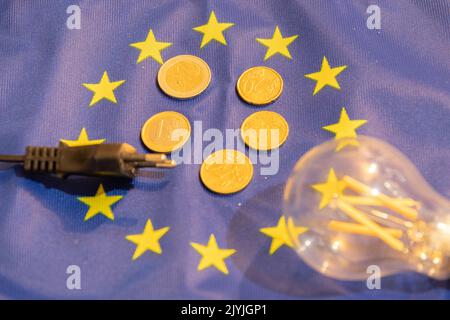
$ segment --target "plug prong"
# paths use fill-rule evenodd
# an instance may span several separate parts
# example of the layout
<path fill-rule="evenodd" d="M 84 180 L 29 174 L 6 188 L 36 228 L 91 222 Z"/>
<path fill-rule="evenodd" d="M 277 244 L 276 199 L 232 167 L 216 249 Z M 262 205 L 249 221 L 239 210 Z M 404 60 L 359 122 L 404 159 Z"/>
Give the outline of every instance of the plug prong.
<path fill-rule="evenodd" d="M 152 162 L 163 161 L 167 159 L 167 156 L 164 154 L 155 153 L 153 154 L 126 154 L 122 155 L 122 159 L 126 162 Z"/>
<path fill-rule="evenodd" d="M 167 156 L 164 154 L 160 154 L 157 153 L 153 154 L 145 154 L 145 161 L 155 161 L 153 162 L 163 161 L 167 159 Z"/>
<path fill-rule="evenodd" d="M 165 160 L 151 161 L 144 161 L 136 162 L 132 163 L 133 166 L 137 168 L 153 167 L 164 168 L 171 168 L 176 166 L 176 162 L 174 160 L 166 159 Z"/>
<path fill-rule="evenodd" d="M 156 167 L 161 168 L 172 168 L 176 166 L 176 162 L 173 160 L 167 160 L 163 162 L 156 163 Z"/>

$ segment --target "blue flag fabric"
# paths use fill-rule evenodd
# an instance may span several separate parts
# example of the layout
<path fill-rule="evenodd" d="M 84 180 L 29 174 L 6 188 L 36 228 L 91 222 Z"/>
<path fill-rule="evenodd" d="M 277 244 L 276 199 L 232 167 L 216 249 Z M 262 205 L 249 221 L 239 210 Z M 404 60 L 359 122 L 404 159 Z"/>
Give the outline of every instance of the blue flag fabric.
<path fill-rule="evenodd" d="M 0 297 L 6 299 L 40 298 L 245 299 L 294 299 L 315 298 L 338 299 L 380 298 L 389 299 L 430 298 L 449 299 L 449 283 L 406 272 L 384 278 L 381 290 L 369 290 L 364 282 L 337 281 L 317 273 L 300 260 L 293 250 L 285 246 L 269 256 L 270 239 L 259 232 L 259 228 L 275 226 L 281 213 L 283 186 L 298 158 L 311 148 L 334 137 L 320 128 L 338 121 L 341 108 L 345 106 L 351 118 L 369 120 L 357 133 L 382 138 L 406 154 L 439 193 L 450 198 L 450 84 L 450 6 L 448 1 L 375 1 L 381 12 L 381 30 L 367 28 L 367 7 L 374 1 L 237 1 L 99 1 L 1 1 L 0 6 L 0 154 L 22 153 L 27 145 L 56 146 L 60 139 L 75 139 L 84 127 L 92 140 L 105 138 L 107 142 L 127 142 L 146 152 L 140 140 L 140 127 L 152 114 L 171 109 L 184 114 L 191 122 L 202 121 L 203 128 L 237 129 L 245 118 L 256 110 L 239 99 L 235 91 L 236 80 L 243 71 L 252 66 L 265 65 L 276 69 L 284 78 L 284 92 L 276 102 L 262 109 L 276 111 L 284 116 L 290 125 L 290 136 L 280 150 L 280 168 L 277 175 L 266 177 L 258 174 L 261 165 L 255 165 L 255 178 L 244 191 L 230 196 L 215 195 L 204 188 L 199 180 L 199 164 L 181 165 L 157 179 L 141 177 L 129 183 L 93 178 L 74 178 L 67 181 L 52 177 L 27 177 L 19 168 L 0 168 Z M 190 100 L 173 100 L 160 91 L 155 80 L 160 65 L 151 58 L 136 64 L 139 51 L 128 45 L 144 40 L 151 28 L 157 40 L 173 43 L 161 52 L 164 61 L 177 54 L 193 54 L 205 60 L 212 70 L 212 83 L 205 93 Z M 225 260 L 230 274 L 226 275 L 213 268 L 197 271 L 200 255 L 191 247 L 190 242 L 205 244 L 213 233 L 220 247 L 236 249 L 236 254 Z M 170 231 L 161 239 L 162 255 L 148 252 L 132 262 L 135 245 L 124 239 L 127 235 L 141 233 L 149 217 L 156 229 L 170 225 Z M 102 182 L 108 195 L 124 196 L 113 207 L 115 221 L 100 215 L 83 222 L 87 207 L 76 197 L 93 196 Z M 318 71 L 325 55 L 332 66 L 348 65 L 339 77 L 340 91 L 327 87 L 313 97 L 314 82 L 305 78 L 305 74 Z M 118 104 L 104 100 L 89 108 L 92 95 L 82 84 L 98 82 L 106 69 L 111 81 L 126 80 L 115 92 Z M 263 62 L 267 48 L 254 39 L 272 37 L 276 25 L 285 36 L 300 35 L 289 47 L 292 60 L 278 54 Z M 213 9 L 219 21 L 235 24 L 224 32 L 227 46 L 214 41 L 200 49 L 202 34 L 192 28 L 206 24 Z M 68 29 L 66 8 L 74 4 L 80 7 L 81 29 Z M 67 281 L 72 272 L 69 266 L 78 266 L 81 274 L 81 290 L 69 290 Z"/>

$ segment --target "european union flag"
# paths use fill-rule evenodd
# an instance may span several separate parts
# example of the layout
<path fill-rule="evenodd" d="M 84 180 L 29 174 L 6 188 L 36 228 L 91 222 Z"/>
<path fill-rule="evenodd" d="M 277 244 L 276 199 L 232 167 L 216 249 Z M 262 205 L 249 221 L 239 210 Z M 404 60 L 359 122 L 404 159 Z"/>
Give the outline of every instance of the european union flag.
<path fill-rule="evenodd" d="M 143 153 L 148 151 L 139 139 L 142 126 L 152 115 L 165 111 L 176 111 L 188 118 L 192 126 L 191 141 L 206 145 L 203 132 L 214 128 L 223 133 L 228 129 L 239 129 L 243 120 L 258 110 L 275 111 L 289 123 L 289 136 L 277 155 L 255 164 L 252 182 L 241 192 L 225 196 L 210 192 L 199 180 L 201 161 L 195 161 L 130 181 L 89 177 L 72 177 L 65 179 L 44 175 L 28 175 L 19 167 L 0 167 L 0 297 L 4 299 L 298 299 L 311 298 L 344 299 L 376 298 L 391 299 L 428 298 L 449 299 L 449 284 L 416 273 L 405 272 L 382 279 L 381 289 L 369 288 L 365 281 L 350 282 L 335 280 L 318 273 L 301 260 L 281 233 L 289 222 L 282 214 L 284 185 L 297 160 L 311 148 L 339 134 L 339 120 L 352 124 L 355 133 L 373 136 L 389 142 L 406 154 L 438 192 L 450 198 L 450 107 L 449 78 L 450 74 L 449 1 L 302 1 L 298 0 L 156 1 L 139 0 L 55 1 L 9 1 L 0 3 L 0 133 L 0 154 L 22 154 L 27 145 L 56 146 L 60 140 L 71 146 L 118 142 L 127 142 Z M 158 86 L 156 78 L 162 63 L 182 53 L 201 57 L 209 66 L 212 76 L 208 89 L 192 99 L 178 100 L 167 96 Z M 236 81 L 244 71 L 255 66 L 265 66 L 276 70 L 283 80 L 283 92 L 274 103 L 260 107 L 250 106 L 236 93 Z M 276 174 L 266 175 L 260 170 L 275 167 Z M 306 231 L 297 225 L 297 234 Z"/>

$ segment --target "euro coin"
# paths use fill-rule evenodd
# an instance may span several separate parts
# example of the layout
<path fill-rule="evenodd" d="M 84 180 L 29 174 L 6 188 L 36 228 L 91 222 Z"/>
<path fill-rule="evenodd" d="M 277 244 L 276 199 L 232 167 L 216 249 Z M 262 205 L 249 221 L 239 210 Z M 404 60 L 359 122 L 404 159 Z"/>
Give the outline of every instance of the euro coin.
<path fill-rule="evenodd" d="M 253 67 L 243 72 L 239 78 L 236 86 L 239 96 L 248 103 L 255 105 L 263 105 L 268 104 L 276 100 L 281 95 L 283 87 L 283 80 L 277 72 L 271 68 L 263 66 L 256 66 L 258 67 Z"/>
<path fill-rule="evenodd" d="M 216 193 L 223 194 L 229 194 L 238 192 L 244 189 L 250 182 L 253 176 L 253 165 L 247 156 L 241 152 L 229 149 L 224 149 L 213 153 L 206 158 L 203 163 L 200 170 L 200 178 L 204 185 L 210 190 Z"/>
<path fill-rule="evenodd" d="M 194 97 L 203 92 L 208 86 L 211 80 L 211 72 L 207 63 L 198 57 L 190 55 L 178 55 L 166 61 L 161 67 L 158 72 L 157 79 L 159 86 L 163 92 L 172 97 L 182 99 L 186 99 Z"/>
<path fill-rule="evenodd" d="M 246 145 L 253 149 L 266 151 L 274 149 L 282 145 L 287 139 L 289 132 L 289 127 L 287 121 L 278 113 L 270 111 L 260 111 L 252 114 L 244 120 L 241 126 L 241 136 Z"/>
<path fill-rule="evenodd" d="M 155 114 L 146 121 L 141 130 L 141 138 L 144 144 L 152 151 L 163 153 L 169 153 L 182 147 L 190 137 L 191 127 L 188 119 L 183 115 L 177 112 L 171 111 L 166 111 Z"/>

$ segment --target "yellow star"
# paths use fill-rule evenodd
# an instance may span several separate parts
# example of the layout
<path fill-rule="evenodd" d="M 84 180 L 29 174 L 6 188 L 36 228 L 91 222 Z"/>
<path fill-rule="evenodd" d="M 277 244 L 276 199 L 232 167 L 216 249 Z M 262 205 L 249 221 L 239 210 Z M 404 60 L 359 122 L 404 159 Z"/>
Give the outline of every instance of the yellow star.
<path fill-rule="evenodd" d="M 139 63 L 146 59 L 150 57 L 161 64 L 164 62 L 161 55 L 161 51 L 166 48 L 171 46 L 173 43 L 165 42 L 158 42 L 155 37 L 152 29 L 150 29 L 146 38 L 144 42 L 138 42 L 130 44 L 129 46 L 139 49 L 140 53 L 138 58 L 137 63 Z"/>
<path fill-rule="evenodd" d="M 102 184 L 101 183 L 95 196 L 91 197 L 78 197 L 78 200 L 85 204 L 89 206 L 89 208 L 85 216 L 84 221 L 86 221 L 100 213 L 104 215 L 111 220 L 114 220 L 114 215 L 111 209 L 111 206 L 122 198 L 122 196 L 107 196 L 105 192 Z"/>
<path fill-rule="evenodd" d="M 136 249 L 132 258 L 132 260 L 135 260 L 148 250 L 159 254 L 163 253 L 159 243 L 160 238 L 166 234 L 169 231 L 170 227 L 165 227 L 160 229 L 154 230 L 152 223 L 150 219 L 148 219 L 144 230 L 142 234 L 138 234 L 128 235 L 126 237 L 127 240 L 137 245 Z"/>
<path fill-rule="evenodd" d="M 368 120 L 350 120 L 347 113 L 346 109 L 342 107 L 340 118 L 338 123 L 322 127 L 323 129 L 330 132 L 335 133 L 335 140 L 345 139 L 339 143 L 336 149 L 338 151 L 347 145 L 358 145 L 356 129 L 360 127 L 365 124 Z"/>
<path fill-rule="evenodd" d="M 336 176 L 333 168 L 331 168 L 328 177 L 327 182 L 320 184 L 316 184 L 312 185 L 313 189 L 321 193 L 322 193 L 322 197 L 321 201 L 319 205 L 319 209 L 326 207 L 333 199 L 341 195 L 345 187 L 344 183 L 338 180 Z"/>
<path fill-rule="evenodd" d="M 264 60 L 265 61 L 274 55 L 278 53 L 292 60 L 292 58 L 288 49 L 288 45 L 290 45 L 299 35 L 295 35 L 288 37 L 283 38 L 278 26 L 276 26 L 273 36 L 271 39 L 256 38 L 256 41 L 260 43 L 268 48 L 265 55 Z"/>
<path fill-rule="evenodd" d="M 125 82 L 125 80 L 115 81 L 117 82 L 111 82 L 106 71 L 104 71 L 103 75 L 99 83 L 90 84 L 86 83 L 83 83 L 83 86 L 94 93 L 94 94 L 90 103 L 89 108 L 98 102 L 103 99 L 106 99 L 114 103 L 117 103 L 117 101 L 114 94 L 114 90 Z"/>
<path fill-rule="evenodd" d="M 191 245 L 202 257 L 198 266 L 198 271 L 200 271 L 211 266 L 217 267 L 216 268 L 225 274 L 228 274 L 228 270 L 224 260 L 234 254 L 237 251 L 233 249 L 220 249 L 217 244 L 215 236 L 211 233 L 208 244 L 205 246 L 197 243 L 191 242 Z"/>
<path fill-rule="evenodd" d="M 60 143 L 61 142 L 70 147 L 83 146 L 95 145 L 103 143 L 106 139 L 93 140 L 89 140 L 89 138 L 87 132 L 85 128 L 82 128 L 77 140 L 70 140 L 60 139 Z"/>
<path fill-rule="evenodd" d="M 340 90 L 340 86 L 336 78 L 339 74 L 347 68 L 347 66 L 340 66 L 331 68 L 325 56 L 324 55 L 322 63 L 321 70 L 318 72 L 307 74 L 304 77 L 317 81 L 316 85 L 314 89 L 313 95 L 317 94 L 319 91 L 327 85 L 336 89 Z"/>
<path fill-rule="evenodd" d="M 207 24 L 203 25 L 194 28 L 192 29 L 196 31 L 204 34 L 201 43 L 200 48 L 202 48 L 211 41 L 215 40 L 222 44 L 227 45 L 226 40 L 222 32 L 234 25 L 234 23 L 219 23 L 214 12 L 212 10 Z"/>
<path fill-rule="evenodd" d="M 286 220 L 284 216 L 282 216 L 275 227 L 260 228 L 260 232 L 272 238 L 269 254 L 271 255 L 277 251 L 281 246 L 285 245 L 291 248 L 295 248 L 292 239 L 297 239 L 299 235 L 300 235 L 308 230 L 307 228 L 299 226 L 295 226 L 291 217 L 288 218 L 288 224 L 286 224 Z"/>
<path fill-rule="evenodd" d="M 308 229 L 307 227 L 297 226 L 294 224 L 294 221 L 291 216 L 290 218 L 289 216 L 287 226 L 289 232 L 290 238 L 291 239 L 292 239 L 294 246 L 292 247 L 299 247 L 300 243 L 299 239 L 298 238 L 300 235 L 308 231 Z"/>

